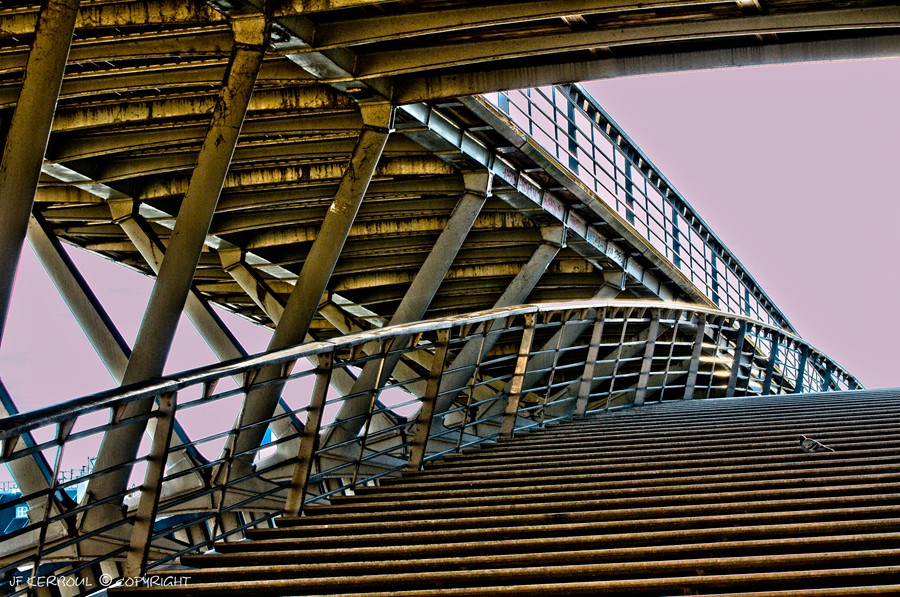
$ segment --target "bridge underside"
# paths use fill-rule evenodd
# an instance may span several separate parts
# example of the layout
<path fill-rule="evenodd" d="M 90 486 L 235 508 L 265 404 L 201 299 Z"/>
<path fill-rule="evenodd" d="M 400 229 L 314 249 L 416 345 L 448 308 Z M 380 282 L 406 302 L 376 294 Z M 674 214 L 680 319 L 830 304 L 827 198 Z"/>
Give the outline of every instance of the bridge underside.
<path fill-rule="evenodd" d="M 271 521 L 276 512 L 299 513 L 311 502 L 346 493 L 439 456 L 551 421 L 644 402 L 854 388 L 854 377 L 797 337 L 783 314 L 665 177 L 574 80 L 667 70 L 900 54 L 899 15 L 894 2 L 830 2 L 793 0 L 556 2 L 402 2 L 315 0 L 300 2 L 50 1 L 3 3 L 0 13 L 0 339 L 23 241 L 27 237 L 120 389 L 0 422 L 2 457 L 19 484 L 30 522 L 1 543 L 7 569 L 51 564 L 96 586 L 99 573 L 130 576 Z M 123 339 L 60 243 L 76 245 L 157 278 L 134 346 Z M 183 310 L 226 366 L 160 379 Z M 266 355 L 252 360 L 215 313 L 214 303 L 275 330 Z M 73 502 L 76 482 L 59 480 L 65 447 L 84 440 L 99 457 Z M 0 412 L 15 414 L 16 404 L 0 383 Z M 299 399 L 282 391 L 297 380 L 305 382 Z M 555 83 L 567 85 L 471 95 Z M 665 301 L 609 303 L 616 298 Z"/>

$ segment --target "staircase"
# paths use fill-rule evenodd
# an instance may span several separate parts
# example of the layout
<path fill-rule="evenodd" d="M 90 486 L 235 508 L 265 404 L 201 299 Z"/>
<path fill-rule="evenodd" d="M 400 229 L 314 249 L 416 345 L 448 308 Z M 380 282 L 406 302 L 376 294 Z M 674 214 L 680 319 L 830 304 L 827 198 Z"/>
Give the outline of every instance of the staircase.
<path fill-rule="evenodd" d="M 334 504 L 312 508 L 305 517 L 279 519 L 277 528 L 251 531 L 249 541 L 220 544 L 215 553 L 182 557 L 184 569 L 154 572 L 159 580 L 189 577 L 191 584 L 147 589 L 111 589 L 109 594 L 234 595 L 522 596 L 569 595 L 900 595 L 900 390 L 743 399 L 682 401 L 625 410 L 561 424 L 430 465 L 426 470 L 359 490 L 358 495 L 334 499 Z M 799 436 L 812 437 L 835 451 L 807 452 L 800 448 Z"/>

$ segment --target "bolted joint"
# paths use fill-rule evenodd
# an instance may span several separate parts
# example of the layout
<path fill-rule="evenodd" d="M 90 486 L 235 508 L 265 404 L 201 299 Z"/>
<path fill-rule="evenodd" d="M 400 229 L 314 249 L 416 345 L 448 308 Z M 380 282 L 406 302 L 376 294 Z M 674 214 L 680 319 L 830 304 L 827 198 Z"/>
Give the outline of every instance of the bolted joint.
<path fill-rule="evenodd" d="M 359 104 L 364 129 L 369 129 L 381 132 L 388 133 L 392 131 L 394 124 L 395 108 L 390 102 L 380 101 L 366 101 Z"/>
<path fill-rule="evenodd" d="M 112 222 L 116 224 L 120 224 L 125 221 L 133 219 L 137 211 L 137 202 L 130 198 L 107 199 L 107 204 L 110 211 Z"/>
<path fill-rule="evenodd" d="M 226 248 L 217 250 L 224 271 L 229 272 L 233 269 L 241 265 L 243 260 L 243 253 L 241 249 L 237 248 Z"/>
<path fill-rule="evenodd" d="M 261 13 L 233 14 L 230 19 L 230 24 L 236 46 L 237 45 L 255 48 L 261 48 L 267 46 L 269 42 L 270 32 L 270 21 Z"/>
<path fill-rule="evenodd" d="M 463 180 L 466 193 L 486 198 L 491 196 L 492 192 L 493 174 L 487 170 L 481 170 L 477 171 L 467 172 L 463 174 Z"/>
<path fill-rule="evenodd" d="M 624 291 L 627 281 L 627 273 L 623 270 L 604 270 L 602 276 L 603 274 L 604 283 L 609 286 L 616 288 L 620 291 Z"/>
<path fill-rule="evenodd" d="M 547 226 L 541 227 L 541 233 L 543 240 L 547 243 L 560 248 L 566 248 L 566 239 L 567 231 L 565 226 L 560 225 L 558 226 Z"/>

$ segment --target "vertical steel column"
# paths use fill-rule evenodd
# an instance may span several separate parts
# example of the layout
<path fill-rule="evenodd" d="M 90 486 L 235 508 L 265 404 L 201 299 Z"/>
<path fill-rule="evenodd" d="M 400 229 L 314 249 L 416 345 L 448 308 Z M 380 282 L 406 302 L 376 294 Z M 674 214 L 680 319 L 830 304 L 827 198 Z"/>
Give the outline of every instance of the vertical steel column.
<path fill-rule="evenodd" d="M 269 25 L 262 15 L 233 17 L 232 24 L 235 42 L 225 79 L 170 239 L 169 245 L 150 298 L 123 380 L 124 385 L 143 381 L 161 374 L 183 309 L 192 285 L 194 275 L 237 142 L 257 76 L 267 49 Z M 95 466 L 98 472 L 132 461 L 137 451 L 143 431 L 142 426 L 136 425 L 109 431 L 103 439 Z M 89 482 L 88 491 L 93 499 L 103 499 L 125 490 L 131 467 L 122 467 L 115 471 L 95 477 Z M 123 416 L 132 416 L 150 411 L 152 400 L 143 400 L 129 405 Z M 85 517 L 88 527 L 101 525 L 99 510 L 89 510 Z"/>
<path fill-rule="evenodd" d="M 780 349 L 779 339 L 778 336 L 773 334 L 772 339 L 772 344 L 766 370 L 762 391 L 762 395 L 766 395 L 770 394 L 773 380 L 775 366 L 778 359 L 778 353 Z"/>
<path fill-rule="evenodd" d="M 289 516 L 298 516 L 302 511 L 314 460 L 315 453 L 319 443 L 319 438 L 325 403 L 330 384 L 334 360 L 333 353 L 319 355 L 315 383 L 307 412 L 307 421 L 304 427 L 290 488 L 286 501 L 284 513 Z"/>
<path fill-rule="evenodd" d="M 646 397 L 653 357 L 659 327 L 660 313 L 655 310 L 652 316 L 646 341 L 645 351 L 643 357 L 634 404 L 637 406 L 643 404 Z"/>
<path fill-rule="evenodd" d="M 423 317 L 491 192 L 492 176 L 490 172 L 482 171 L 464 174 L 465 191 L 442 232 L 403 298 L 391 319 L 389 325 L 398 325 L 419 320 Z M 394 354 L 386 357 L 384 363 L 373 361 L 365 365 L 349 394 L 357 397 L 344 402 L 337 416 L 338 421 L 354 419 L 363 413 L 368 397 L 365 393 L 376 391 L 392 374 L 402 355 Z M 329 439 L 328 444 L 346 441 L 355 431 L 341 427 L 334 427 L 329 436 L 342 436 Z M 402 348 L 405 343 L 398 343 L 397 347 Z"/>
<path fill-rule="evenodd" d="M 2 338 L 18 265 L 44 157 L 67 61 L 80 0 L 48 0 L 40 15 L 35 32 L 35 38 L 26 63 L 22 86 L 6 138 L 0 163 L 0 343 Z"/>
<path fill-rule="evenodd" d="M 693 348 L 685 388 L 684 399 L 688 400 L 694 398 L 695 389 L 699 371 L 700 359 L 702 355 L 703 343 L 705 338 L 707 318 L 705 314 L 701 314 L 698 319 L 697 328 L 694 339 Z"/>
<path fill-rule="evenodd" d="M 599 352 L 599 348 L 602 337 L 605 318 L 607 316 L 605 307 L 602 312 L 596 313 L 592 334 L 583 372 L 580 383 L 575 412 L 576 417 L 581 417 L 585 415 L 587 408 L 593 383 L 594 373 Z"/>
<path fill-rule="evenodd" d="M 623 359 L 623 350 L 629 322 L 634 310 L 633 306 L 623 310 L 623 317 L 622 328 L 617 348 L 615 352 L 616 354 L 611 374 L 609 390 L 607 394 L 606 408 L 608 411 L 614 392 L 615 384 L 618 373 L 619 367 Z M 625 358 L 631 358 L 626 356 Z"/>
<path fill-rule="evenodd" d="M 268 346 L 268 351 L 281 349 L 300 342 L 304 339 L 335 267 L 387 141 L 393 122 L 394 107 L 386 103 L 361 104 L 363 128 L 336 194 L 301 270 L 294 288 Z M 254 424 L 270 418 L 277 404 L 283 387 L 282 383 L 270 383 L 265 387 L 251 390 L 246 397 L 239 421 L 240 426 L 254 425 L 235 436 L 234 454 L 241 454 L 260 446 L 265 433 L 265 426 Z M 262 369 L 256 383 L 270 382 L 279 378 L 279 367 Z"/>
<path fill-rule="evenodd" d="M 176 393 L 169 393 L 158 397 L 157 403 L 155 431 L 148 456 L 144 482 L 142 486 L 136 517 L 124 568 L 124 577 L 140 577 L 145 573 L 162 487 L 172 434 L 173 434 L 176 409 Z"/>
<path fill-rule="evenodd" d="M 407 466 L 407 470 L 419 470 L 422 465 L 426 451 L 434 412 L 434 408 L 443 373 L 448 348 L 450 333 L 449 329 L 438 330 L 434 355 L 429 375 L 425 394 L 422 399 L 422 405 L 416 421 L 415 431 L 409 460 Z"/>
<path fill-rule="evenodd" d="M 624 187 L 626 203 L 626 219 L 633 227 L 635 224 L 634 195 L 633 191 L 634 185 L 633 181 L 632 166 L 630 157 L 623 152 L 624 164 L 624 176 L 625 178 Z"/>
<path fill-rule="evenodd" d="M 735 342 L 734 357 L 730 374 L 728 387 L 726 393 L 726 397 L 734 397 L 737 387 L 737 383 L 740 372 L 747 329 L 747 325 L 746 321 L 740 321 L 738 333 Z"/>
<path fill-rule="evenodd" d="M 445 411 L 453 404 L 458 394 L 450 390 L 464 387 L 474 372 L 474 364 L 482 358 L 483 354 L 489 352 L 499 337 L 499 331 L 493 331 L 493 323 L 485 339 L 483 349 L 481 338 L 473 338 L 461 349 L 443 377 L 439 394 L 436 404 L 436 412 L 440 413 Z M 554 259 L 561 247 L 553 243 L 543 242 L 534 252 L 529 260 L 522 268 L 492 308 L 506 307 L 523 303 Z"/>
<path fill-rule="evenodd" d="M 678 212 L 676 206 L 673 204 L 671 208 L 672 240 L 672 244 L 671 248 L 673 257 L 672 261 L 674 266 L 677 268 L 681 268 L 681 245 Z"/>
<path fill-rule="evenodd" d="M 507 401 L 500 433 L 502 438 L 511 438 L 515 428 L 516 418 L 518 413 L 524 379 L 534 334 L 536 318 L 536 314 L 527 314 L 525 318 L 525 322 L 509 394 Z"/>

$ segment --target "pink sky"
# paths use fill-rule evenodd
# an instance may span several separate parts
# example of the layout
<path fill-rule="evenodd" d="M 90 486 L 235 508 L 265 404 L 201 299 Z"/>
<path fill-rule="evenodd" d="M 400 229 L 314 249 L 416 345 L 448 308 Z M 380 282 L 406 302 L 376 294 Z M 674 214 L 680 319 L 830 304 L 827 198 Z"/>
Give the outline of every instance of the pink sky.
<path fill-rule="evenodd" d="M 858 376 L 868 386 L 900 386 L 895 337 L 900 335 L 896 304 L 900 286 L 892 261 L 900 252 L 897 228 L 900 217 L 900 192 L 896 178 L 900 160 L 900 59 L 890 60 L 751 68 L 630 78 L 591 83 L 586 86 L 738 256 L 803 335 Z M 112 386 L 112 382 L 34 257 L 26 249 L 21 263 L 10 318 L 0 350 L 0 376 L 23 411 Z M 150 290 L 150 279 L 77 251 L 76 261 L 128 341 L 132 342 Z M 167 370 L 173 372 L 214 361 L 190 325 L 182 322 Z M 265 348 L 268 332 L 234 316 L 227 320 L 251 353 Z"/>
<path fill-rule="evenodd" d="M 900 387 L 898 302 L 900 283 L 895 262 L 900 253 L 900 120 L 900 58 L 891 59 L 773 66 L 626 78 L 589 83 L 587 88 L 735 253 L 804 337 L 858 376 L 867 387 Z"/>

